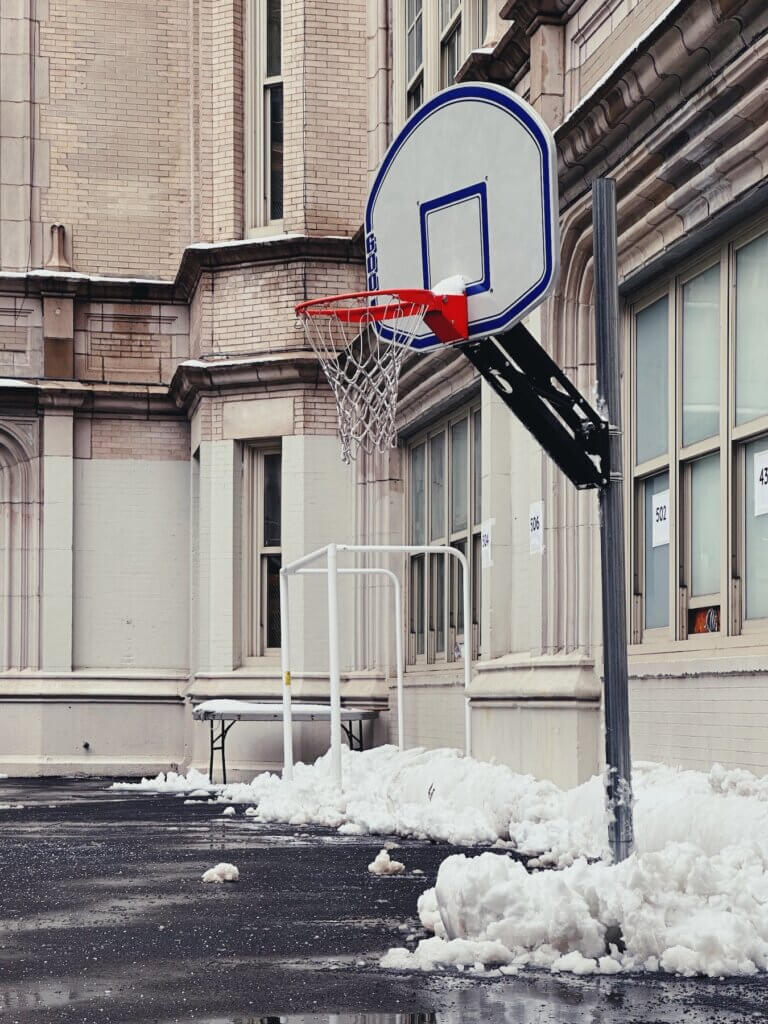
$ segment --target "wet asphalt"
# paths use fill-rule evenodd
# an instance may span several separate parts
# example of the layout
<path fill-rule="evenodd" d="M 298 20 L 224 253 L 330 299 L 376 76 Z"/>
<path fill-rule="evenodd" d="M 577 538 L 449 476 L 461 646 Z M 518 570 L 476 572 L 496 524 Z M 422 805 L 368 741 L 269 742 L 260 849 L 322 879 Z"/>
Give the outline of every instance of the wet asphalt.
<path fill-rule="evenodd" d="M 104 782 L 63 780 L 49 782 L 0 780 L 0 1022 L 82 1024 L 95 1022 L 245 1024 L 267 1021 L 348 1024 L 623 1024 L 684 1021 L 693 1024 L 727 1024 L 768 1019 L 768 979 L 710 980 L 646 977 L 574 978 L 530 970 L 515 978 L 471 976 L 455 972 L 403 973 L 380 969 L 378 960 L 391 945 L 406 945 L 406 932 L 417 929 L 416 897 L 434 880 L 440 861 L 455 849 L 432 843 L 396 840 L 408 873 L 390 878 L 369 875 L 367 866 L 384 842 L 378 837 L 342 837 L 331 831 L 262 826 L 243 816 L 221 818 L 221 805 L 185 802 L 177 797 L 109 793 Z M 201 872 L 223 859 L 240 867 L 239 884 L 201 885 Z"/>

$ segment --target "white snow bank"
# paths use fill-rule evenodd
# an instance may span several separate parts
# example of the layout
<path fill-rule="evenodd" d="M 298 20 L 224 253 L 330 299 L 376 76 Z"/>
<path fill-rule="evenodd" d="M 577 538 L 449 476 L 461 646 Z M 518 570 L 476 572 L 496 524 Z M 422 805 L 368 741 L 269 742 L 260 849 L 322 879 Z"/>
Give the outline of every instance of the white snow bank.
<path fill-rule="evenodd" d="M 692 843 L 669 842 L 659 852 L 636 854 L 621 864 L 589 863 L 582 858 L 563 870 L 529 874 L 520 862 L 489 852 L 473 858 L 458 854 L 444 860 L 435 887 L 419 899 L 419 914 L 423 925 L 435 931 L 435 937 L 420 942 L 413 954 L 404 949 L 390 950 L 381 963 L 390 967 L 432 969 L 437 965 L 478 963 L 509 964 L 518 968 L 528 964 L 581 974 L 642 970 L 715 976 L 749 974 L 768 969 L 768 842 L 735 842 L 711 855 Z M 619 928 L 626 947 L 624 953 L 606 943 L 606 929 Z"/>
<path fill-rule="evenodd" d="M 342 747 L 343 785 L 340 791 L 333 782 L 329 753 L 310 765 L 296 764 L 292 782 L 270 773 L 261 774 L 248 784 L 212 785 L 207 775 L 192 769 L 184 776 L 171 772 L 136 783 L 118 783 L 112 789 L 188 794 L 217 794 L 221 802 L 255 805 L 252 817 L 260 821 L 331 826 L 347 834 L 397 835 L 438 840 L 460 845 L 505 844 L 535 859 L 534 865 L 567 867 L 579 857 L 599 859 L 608 857 L 603 780 L 598 776 L 571 790 L 515 772 L 506 766 L 477 761 L 451 749 L 399 751 L 395 746 L 381 746 L 361 753 Z M 735 839 L 768 841 L 768 781 L 741 770 L 726 770 L 716 764 L 708 774 L 641 762 L 634 765 L 636 849 L 641 853 L 661 850 L 667 842 L 691 842 L 711 856 Z"/>
<path fill-rule="evenodd" d="M 239 879 L 239 871 L 237 867 L 227 862 L 221 862 L 215 866 L 205 871 L 202 877 L 202 882 L 218 884 L 226 882 L 237 882 Z"/>
<path fill-rule="evenodd" d="M 221 789 L 220 799 L 257 805 L 257 819 L 264 821 L 303 824 L 311 823 L 340 828 L 347 834 L 395 834 L 419 838 L 430 838 L 457 844 L 493 843 L 509 836 L 510 821 L 525 821 L 532 813 L 538 822 L 538 809 L 562 792 L 552 784 L 514 773 L 511 769 L 466 758 L 458 751 L 449 749 L 427 751 L 419 748 L 400 752 L 395 746 L 382 746 L 363 752 L 352 752 L 343 747 L 343 784 L 341 792 L 334 784 L 328 753 L 311 765 L 296 764 L 292 783 L 272 774 L 261 774 L 249 784 L 232 784 Z M 595 792 L 601 804 L 599 780 Z"/>
<path fill-rule="evenodd" d="M 115 783 L 110 786 L 110 790 L 125 791 L 140 790 L 149 792 L 170 793 L 194 793 L 198 791 L 203 791 L 203 796 L 209 796 L 211 792 L 217 792 L 222 786 L 212 784 L 208 775 L 191 768 L 185 776 L 172 771 L 165 773 L 159 773 L 154 779 L 144 778 L 138 783 Z"/>
<path fill-rule="evenodd" d="M 390 859 L 389 853 L 386 849 L 382 849 L 373 861 L 368 866 L 368 871 L 373 874 L 380 875 L 389 875 L 400 874 L 404 872 L 405 868 L 404 863 Z"/>

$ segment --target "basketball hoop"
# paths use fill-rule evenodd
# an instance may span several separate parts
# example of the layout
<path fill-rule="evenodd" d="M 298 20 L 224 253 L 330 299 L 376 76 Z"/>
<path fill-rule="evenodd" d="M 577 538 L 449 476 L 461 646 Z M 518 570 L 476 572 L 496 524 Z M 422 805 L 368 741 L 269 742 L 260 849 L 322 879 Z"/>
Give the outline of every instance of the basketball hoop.
<path fill-rule="evenodd" d="M 447 343 L 467 339 L 467 300 L 464 294 L 440 294 L 418 289 L 397 289 L 389 291 L 359 292 L 306 301 L 295 306 L 296 314 L 304 329 L 306 338 L 319 359 L 336 402 L 343 461 L 349 465 L 361 446 L 368 453 L 383 452 L 396 446 L 395 422 L 399 375 L 404 358 L 423 322 L 442 341 Z"/>

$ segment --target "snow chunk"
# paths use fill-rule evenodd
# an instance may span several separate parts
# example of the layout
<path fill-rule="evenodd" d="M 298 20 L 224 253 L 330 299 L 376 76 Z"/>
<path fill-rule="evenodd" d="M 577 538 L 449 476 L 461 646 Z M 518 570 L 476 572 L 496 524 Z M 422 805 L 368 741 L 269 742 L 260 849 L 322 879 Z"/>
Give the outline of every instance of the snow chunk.
<path fill-rule="evenodd" d="M 235 882 L 239 881 L 239 871 L 237 867 L 229 863 L 221 862 L 214 867 L 206 870 L 202 877 L 202 882 L 219 884 L 226 882 Z"/>
<path fill-rule="evenodd" d="M 194 794 L 196 790 L 206 797 L 224 787 L 212 784 L 208 775 L 191 767 L 186 776 L 172 771 L 165 773 L 160 773 L 153 779 L 143 778 L 137 783 L 118 782 L 111 785 L 108 789 L 118 791 L 139 791 L 173 793 L 187 793 Z"/>
<path fill-rule="evenodd" d="M 233 817 L 236 813 L 235 807 L 230 805 L 225 808 L 222 812 L 222 816 L 227 817 Z"/>
<path fill-rule="evenodd" d="M 368 871 L 373 874 L 380 875 L 389 875 L 400 874 L 404 872 L 405 868 L 404 864 L 395 860 L 391 860 L 387 849 L 382 849 L 373 861 L 368 866 Z"/>
<path fill-rule="evenodd" d="M 465 293 L 466 289 L 466 279 L 461 275 L 452 275 L 442 280 L 433 286 L 430 290 L 436 295 L 460 295 Z"/>

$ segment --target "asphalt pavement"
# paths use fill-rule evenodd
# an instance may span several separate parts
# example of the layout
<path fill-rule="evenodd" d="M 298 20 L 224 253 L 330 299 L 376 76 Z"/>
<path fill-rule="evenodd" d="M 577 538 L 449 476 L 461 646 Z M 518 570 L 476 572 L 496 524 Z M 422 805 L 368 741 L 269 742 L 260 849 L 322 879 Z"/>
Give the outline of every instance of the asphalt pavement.
<path fill-rule="evenodd" d="M 471 976 L 456 972 L 404 973 L 380 969 L 378 960 L 390 946 L 406 944 L 406 933 L 417 928 L 416 897 L 433 882 L 441 860 L 456 849 L 440 844 L 398 840 L 397 857 L 408 867 L 405 876 L 372 877 L 366 867 L 384 843 L 380 837 L 344 837 L 327 830 L 259 825 L 243 815 L 222 819 L 220 805 L 161 796 L 109 792 L 99 780 L 0 781 L 0 1022 L 78 1024 L 97 1022 L 232 1024 L 326 1022 L 336 1024 L 643 1024 L 675 1022 L 718 1024 L 767 1020 L 768 979 L 707 980 L 637 976 L 579 978 L 529 970 L 514 978 Z M 204 870 L 224 859 L 240 869 L 239 883 L 207 886 L 199 881 Z"/>

